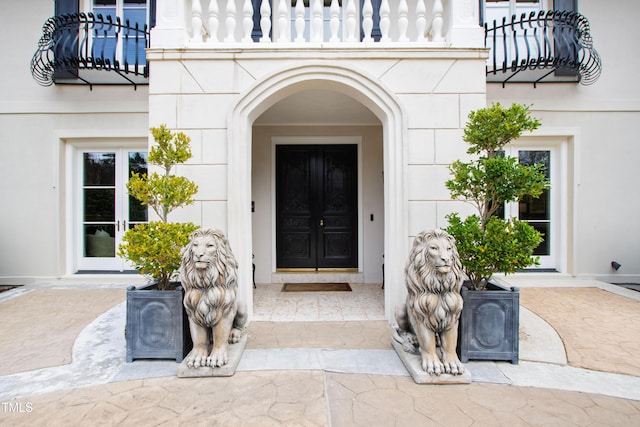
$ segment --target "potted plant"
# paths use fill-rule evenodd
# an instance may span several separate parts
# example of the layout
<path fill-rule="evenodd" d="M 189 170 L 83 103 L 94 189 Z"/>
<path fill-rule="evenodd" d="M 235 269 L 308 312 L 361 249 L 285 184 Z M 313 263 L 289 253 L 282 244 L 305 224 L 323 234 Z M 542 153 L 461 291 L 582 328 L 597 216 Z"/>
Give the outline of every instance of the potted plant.
<path fill-rule="evenodd" d="M 159 166 L 163 173 L 140 174 L 133 172 L 127 184 L 128 193 L 142 204 L 151 207 L 159 219 L 143 224 L 138 224 L 126 231 L 118 251 L 118 255 L 126 259 L 143 274 L 149 275 L 153 279 L 151 283 L 138 289 L 131 285 L 127 290 L 126 357 L 128 363 L 137 358 L 175 358 L 178 363 L 190 349 L 187 318 L 183 306 L 183 292 L 180 283 L 172 280 L 180 266 L 181 250 L 189 241 L 189 235 L 198 227 L 191 223 L 173 223 L 168 221 L 169 213 L 179 207 L 193 203 L 193 196 L 197 191 L 197 185 L 184 177 L 172 175 L 174 165 L 185 163 L 191 156 L 190 139 L 181 132 L 173 133 L 162 125 L 151 130 L 155 143 L 148 155 L 148 164 Z"/>
<path fill-rule="evenodd" d="M 533 256 L 533 251 L 542 241 L 542 235 L 529 224 L 514 218 L 506 219 L 495 214 L 508 202 L 518 202 L 527 197 L 537 198 L 548 186 L 543 164 L 523 165 L 516 158 L 505 155 L 503 150 L 505 145 L 520 137 L 523 132 L 535 130 L 540 124 L 538 119 L 531 117 L 528 106 L 515 103 L 507 109 L 497 102 L 490 106 L 470 113 L 463 140 L 471 145 L 467 153 L 479 156 L 468 162 L 456 161 L 449 167 L 452 177 L 445 183 L 452 198 L 468 201 L 476 207 L 478 212 L 462 220 L 457 212 L 447 215 L 449 225 L 446 229 L 455 239 L 462 266 L 468 279 L 461 290 L 464 304 L 461 316 L 458 351 L 463 362 L 473 359 L 508 360 L 518 364 L 519 314 L 519 290 L 515 287 L 509 289 L 491 280 L 494 273 L 501 272 L 508 274 L 538 263 L 538 258 Z"/>

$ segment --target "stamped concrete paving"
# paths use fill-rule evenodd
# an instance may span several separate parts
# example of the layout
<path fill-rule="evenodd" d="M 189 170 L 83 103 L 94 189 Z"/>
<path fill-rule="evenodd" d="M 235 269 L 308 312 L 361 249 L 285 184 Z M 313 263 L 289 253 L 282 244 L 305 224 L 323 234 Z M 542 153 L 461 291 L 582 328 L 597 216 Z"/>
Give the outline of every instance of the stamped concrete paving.
<path fill-rule="evenodd" d="M 572 368 L 540 363 L 523 362 L 519 365 L 503 364 L 503 371 L 512 373 L 514 377 L 530 372 L 543 382 L 539 387 L 518 387 L 511 385 L 474 382 L 468 385 L 432 386 L 416 385 L 410 377 L 399 374 L 343 373 L 331 369 L 295 370 L 285 367 L 278 370 L 244 370 L 229 378 L 180 379 L 168 373 L 165 377 L 137 379 L 83 387 L 69 388 L 42 394 L 36 392 L 20 398 L 0 402 L 0 425 L 137 425 L 257 425 L 333 426 L 440 425 L 495 425 L 516 426 L 559 425 L 576 426 L 591 425 L 640 426 L 640 399 L 615 398 L 596 394 L 548 389 L 544 384 L 546 375 Z M 387 348 L 386 338 L 387 322 L 319 322 L 315 323 L 255 322 L 249 328 L 251 350 L 256 357 L 285 345 L 305 351 L 304 338 L 309 335 L 314 347 L 355 349 L 373 354 Z M 26 336 L 34 324 L 48 325 L 51 313 L 35 310 L 31 323 L 17 322 L 12 316 L 4 317 L 6 300 L 0 301 L 0 317 L 5 328 Z M 598 294 L 604 324 L 618 325 L 608 320 L 608 314 L 618 312 L 619 301 Z M 567 333 L 585 327 L 581 316 L 575 315 L 564 318 Z M 608 328 L 594 328 L 590 338 L 595 344 L 607 341 Z M 572 293 L 573 288 L 556 291 L 570 300 L 591 299 L 591 294 Z M 102 297 L 96 292 L 87 306 L 93 307 L 95 318 L 105 310 L 100 304 L 92 304 Z M 523 297 L 523 305 L 539 313 L 537 306 L 545 300 Z M 118 323 L 113 316 L 120 311 L 110 310 L 100 326 Z M 56 307 L 55 298 L 64 296 L 66 305 L 73 296 L 55 293 L 47 303 Z M 588 352 L 585 360 L 598 361 L 601 356 Z M 600 373 L 596 383 L 604 385 L 608 374 Z M 640 323 L 640 313 L 635 309 L 634 325 Z M 46 350 L 38 360 L 43 363 L 49 359 Z M 491 364 L 474 362 L 472 369 Z M 570 382 L 583 374 L 566 376 Z M 69 310 L 60 310 L 60 317 Z M 618 395 L 625 396 L 624 387 Z M 625 379 L 619 374 L 614 380 Z"/>
<path fill-rule="evenodd" d="M 4 375 L 71 363 L 72 347 L 76 338 L 83 329 L 99 315 L 125 299 L 125 291 L 120 289 L 73 290 L 54 289 L 50 290 L 34 290 L 0 303 L 0 375 Z"/>
<path fill-rule="evenodd" d="M 22 408 L 31 408 L 30 412 L 2 414 L 0 425 L 24 426 L 69 425 L 176 426 L 180 425 L 201 426 L 364 426 L 634 426 L 640 425 L 640 402 L 597 395 L 536 388 L 474 383 L 467 385 L 431 386 L 417 385 L 408 377 L 344 374 L 316 371 L 266 371 L 262 372 L 239 372 L 231 378 L 182 379 L 170 377 L 114 383 L 37 396 L 11 402 Z"/>
<path fill-rule="evenodd" d="M 640 302 L 614 294 L 598 288 L 521 288 L 521 304 L 550 323 L 562 338 L 566 350 L 568 363 L 573 366 L 594 370 L 640 376 Z"/>
<path fill-rule="evenodd" d="M 247 349 L 296 348 L 322 348 L 345 349 L 391 349 L 389 323 L 385 321 L 353 321 L 331 322 L 252 322 L 249 326 L 248 331 L 249 339 Z"/>

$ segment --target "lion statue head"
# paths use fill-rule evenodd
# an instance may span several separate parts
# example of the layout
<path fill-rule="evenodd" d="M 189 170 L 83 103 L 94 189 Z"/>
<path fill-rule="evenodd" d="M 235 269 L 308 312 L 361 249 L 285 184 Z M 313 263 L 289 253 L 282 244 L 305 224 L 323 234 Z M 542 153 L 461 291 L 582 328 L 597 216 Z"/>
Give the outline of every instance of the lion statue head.
<path fill-rule="evenodd" d="M 210 228 L 201 228 L 191 234 L 190 241 L 183 250 L 180 271 L 182 283 L 185 289 L 202 288 L 213 286 L 219 286 L 229 289 L 237 287 L 237 263 L 234 257 L 227 239 L 221 230 Z"/>
<path fill-rule="evenodd" d="M 462 267 L 453 236 L 440 229 L 434 229 L 421 232 L 415 237 L 405 269 L 406 282 L 409 293 L 418 294 L 422 293 L 425 287 L 433 291 L 459 291 L 463 279 Z"/>

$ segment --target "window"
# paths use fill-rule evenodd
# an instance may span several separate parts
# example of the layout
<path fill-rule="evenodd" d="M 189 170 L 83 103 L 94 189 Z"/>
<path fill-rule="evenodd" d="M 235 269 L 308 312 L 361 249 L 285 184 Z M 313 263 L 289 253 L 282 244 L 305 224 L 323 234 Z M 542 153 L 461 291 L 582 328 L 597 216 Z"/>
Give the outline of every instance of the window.
<path fill-rule="evenodd" d="M 117 249 L 126 230 L 136 224 L 148 222 L 147 208 L 126 192 L 126 183 L 132 172 L 147 173 L 147 152 L 142 149 L 132 148 L 111 149 L 107 147 L 94 148 L 79 148 L 76 156 L 77 182 L 75 187 L 76 201 L 75 227 L 76 233 L 76 270 L 119 271 L 130 268 L 117 254 Z"/>
<path fill-rule="evenodd" d="M 120 17 L 122 24 L 130 28 L 123 30 L 122 34 L 117 34 L 115 28 L 108 25 L 94 27 L 93 34 L 93 57 L 115 58 L 128 64 L 138 64 L 142 65 L 146 63 L 144 35 L 142 31 L 147 23 L 148 0 L 92 0 L 92 10 L 95 16 L 101 15 L 106 22 L 116 22 L 117 17 Z M 135 30 L 136 26 L 140 31 Z"/>
<path fill-rule="evenodd" d="M 529 14 L 531 11 L 535 12 L 548 9 L 547 1 L 551 2 L 551 0 L 484 0 L 481 13 L 482 25 L 486 22 L 490 24 L 494 20 L 500 22 L 504 16 L 508 18 L 514 15 L 520 15 L 523 13 Z"/>
<path fill-rule="evenodd" d="M 544 164 L 547 178 L 551 184 L 549 189 L 545 190 L 538 198 L 527 197 L 518 203 L 508 203 L 495 214 L 501 217 L 515 218 L 528 223 L 543 234 L 543 242 L 534 250 L 534 256 L 540 256 L 540 265 L 536 268 L 549 269 L 557 269 L 561 267 L 561 258 L 560 251 L 563 225 L 562 223 L 560 195 L 563 190 L 560 172 L 560 156 L 558 147 L 532 147 L 515 145 L 504 150 L 506 155 L 517 157 L 520 163 L 528 165 L 537 164 Z"/>

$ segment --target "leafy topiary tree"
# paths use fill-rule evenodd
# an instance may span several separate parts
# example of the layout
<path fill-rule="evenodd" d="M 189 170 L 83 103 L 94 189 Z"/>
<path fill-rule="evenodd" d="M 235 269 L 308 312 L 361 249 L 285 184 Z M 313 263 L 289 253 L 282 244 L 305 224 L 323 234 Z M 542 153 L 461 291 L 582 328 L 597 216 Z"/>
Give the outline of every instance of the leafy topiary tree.
<path fill-rule="evenodd" d="M 189 235 L 199 227 L 191 223 L 168 223 L 168 214 L 179 207 L 191 204 L 198 189 L 197 185 L 185 177 L 172 175 L 172 170 L 175 165 L 185 163 L 191 156 L 190 139 L 181 132 L 173 133 L 163 124 L 159 127 L 150 129 L 156 144 L 151 149 L 148 155 L 148 163 L 159 166 L 164 173 L 153 172 L 149 175 L 133 172 L 127 184 L 128 193 L 145 205 L 151 207 L 160 219 L 146 224 L 138 224 L 126 231 L 123 237 L 123 243 L 119 246 L 118 255 L 127 259 L 143 274 L 147 274 L 157 280 L 157 289 L 166 290 L 171 288 L 170 281 L 175 272 L 179 269 L 182 248 L 189 242 Z"/>
<path fill-rule="evenodd" d="M 484 289 L 494 272 L 513 273 L 519 269 L 538 264 L 539 258 L 532 256 L 534 250 L 542 241 L 542 235 L 527 223 L 516 219 L 503 219 L 495 216 L 496 211 L 507 202 L 518 202 L 528 196 L 536 198 L 549 186 L 542 164 L 530 165 L 520 164 L 516 158 L 504 155 L 503 148 L 511 141 L 520 137 L 523 132 L 535 130 L 541 123 L 531 116 L 527 106 L 515 103 L 508 109 L 495 102 L 491 107 L 483 108 L 469 114 L 469 120 L 464 131 L 464 141 L 470 144 L 468 154 L 478 154 L 480 158 L 467 162 L 455 161 L 449 168 L 453 177 L 445 183 L 452 198 L 465 200 L 474 205 L 479 212 L 462 220 L 457 212 L 447 215 L 449 225 L 446 230 L 455 238 L 462 265 L 474 289 Z"/>

